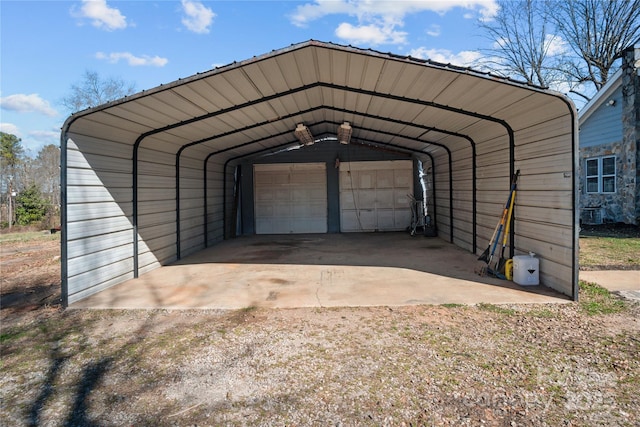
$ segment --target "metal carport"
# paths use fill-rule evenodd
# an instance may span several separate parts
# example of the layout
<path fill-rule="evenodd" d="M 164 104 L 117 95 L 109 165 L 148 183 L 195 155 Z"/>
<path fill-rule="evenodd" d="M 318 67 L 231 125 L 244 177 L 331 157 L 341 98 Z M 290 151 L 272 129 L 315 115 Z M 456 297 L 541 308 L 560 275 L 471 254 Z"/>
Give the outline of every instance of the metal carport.
<path fill-rule="evenodd" d="M 521 173 L 511 239 L 512 254 L 534 251 L 540 259 L 540 280 L 545 285 L 577 300 L 577 131 L 574 105 L 561 94 L 472 70 L 402 56 L 314 41 L 309 41 L 183 79 L 72 115 L 64 124 L 61 136 L 62 238 L 62 294 L 64 306 L 234 236 L 235 228 L 234 190 L 236 165 L 256 156 L 278 152 L 296 142 L 293 130 L 302 122 L 319 138 L 335 135 L 338 124 L 348 121 L 353 127 L 352 139 L 362 146 L 391 148 L 432 165 L 438 228 L 442 237 L 469 251 L 479 254 L 486 247 L 508 194 L 510 178 L 517 168 Z"/>

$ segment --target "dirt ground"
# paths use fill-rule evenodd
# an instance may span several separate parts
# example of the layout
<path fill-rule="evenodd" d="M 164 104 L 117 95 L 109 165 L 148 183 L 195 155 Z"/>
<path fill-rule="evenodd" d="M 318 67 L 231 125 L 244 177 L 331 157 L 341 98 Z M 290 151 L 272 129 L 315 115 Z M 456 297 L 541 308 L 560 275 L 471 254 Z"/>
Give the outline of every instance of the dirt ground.
<path fill-rule="evenodd" d="M 1 299 L 2 309 L 23 310 L 34 310 L 47 305 L 59 305 L 60 295 L 60 239 L 48 239 L 3 243 L 0 248 L 0 269 L 1 275 L 0 279 Z"/>
<path fill-rule="evenodd" d="M 314 309 L 185 310 L 59 310 L 59 241 L 3 244 L 1 261 L 0 398 L 1 425 L 72 425 L 76 426 L 165 425 L 372 425 L 617 426 L 640 426 L 640 306 L 593 291 L 581 295 L 581 303 L 526 305 L 433 306 Z"/>

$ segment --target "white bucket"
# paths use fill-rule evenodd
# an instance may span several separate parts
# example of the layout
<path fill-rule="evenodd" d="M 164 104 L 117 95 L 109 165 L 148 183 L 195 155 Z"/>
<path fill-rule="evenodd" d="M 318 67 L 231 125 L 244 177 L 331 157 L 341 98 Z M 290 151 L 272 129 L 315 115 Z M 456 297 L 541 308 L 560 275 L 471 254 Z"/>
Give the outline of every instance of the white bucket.
<path fill-rule="evenodd" d="M 539 259 L 535 258 L 535 254 L 531 253 L 528 255 L 519 255 L 513 257 L 513 281 L 518 284 L 524 286 L 539 285 Z"/>

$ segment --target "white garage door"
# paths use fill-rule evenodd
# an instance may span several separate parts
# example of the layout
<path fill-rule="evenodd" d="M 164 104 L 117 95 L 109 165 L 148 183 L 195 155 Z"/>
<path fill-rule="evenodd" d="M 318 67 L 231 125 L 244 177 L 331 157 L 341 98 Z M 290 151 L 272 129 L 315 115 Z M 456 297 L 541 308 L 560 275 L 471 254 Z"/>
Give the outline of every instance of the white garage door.
<path fill-rule="evenodd" d="M 327 233 L 327 188 L 326 167 L 325 163 L 298 163 L 296 164 L 276 164 L 254 165 L 254 190 L 256 234 L 319 233 Z"/>
<path fill-rule="evenodd" d="M 408 194 L 413 194 L 412 165 L 412 160 L 400 161 L 362 162 L 346 162 L 340 164 L 340 191 L 341 231 L 345 232 L 372 231 L 399 231 L 404 230 L 410 225 L 411 215 Z"/>

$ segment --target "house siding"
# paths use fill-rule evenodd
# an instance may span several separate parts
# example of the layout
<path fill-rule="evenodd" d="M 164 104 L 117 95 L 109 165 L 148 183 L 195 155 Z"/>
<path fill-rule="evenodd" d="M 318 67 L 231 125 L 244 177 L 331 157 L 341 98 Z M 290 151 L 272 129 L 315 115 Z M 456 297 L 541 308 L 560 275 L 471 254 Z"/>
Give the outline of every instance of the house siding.
<path fill-rule="evenodd" d="M 623 126 L 621 118 L 622 112 L 622 89 L 620 86 L 610 98 L 603 103 L 580 127 L 580 146 L 583 148 L 593 147 L 605 144 L 610 144 L 616 142 L 621 142 L 623 138 Z M 616 101 L 612 107 L 608 103 L 609 99 Z"/>

